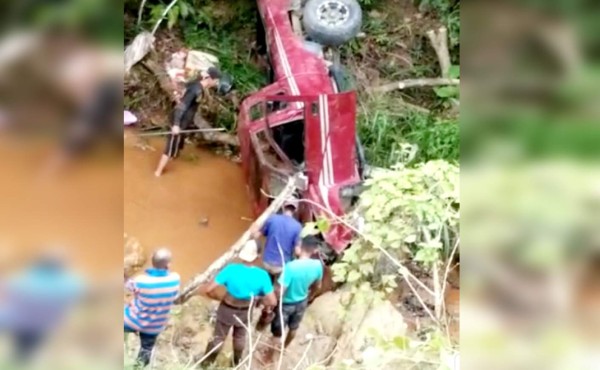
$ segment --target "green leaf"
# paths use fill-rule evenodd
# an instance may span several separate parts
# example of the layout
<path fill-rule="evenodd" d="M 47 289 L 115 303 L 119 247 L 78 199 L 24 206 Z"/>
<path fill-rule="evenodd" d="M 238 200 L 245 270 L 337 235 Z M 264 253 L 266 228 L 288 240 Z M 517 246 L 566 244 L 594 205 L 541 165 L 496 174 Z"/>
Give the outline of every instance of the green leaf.
<path fill-rule="evenodd" d="M 346 281 L 350 283 L 353 282 L 358 281 L 361 277 L 361 275 L 358 271 L 354 270 L 353 270 L 348 273 Z"/>
<path fill-rule="evenodd" d="M 448 74 L 451 79 L 452 78 L 459 78 L 460 76 L 460 66 L 458 65 L 453 65 L 449 67 Z"/>
<path fill-rule="evenodd" d="M 410 341 L 407 337 L 402 336 L 398 336 L 394 338 L 393 338 L 392 342 L 396 348 L 403 350 L 409 349 L 408 348 Z"/>
<path fill-rule="evenodd" d="M 189 4 L 182 0 L 180 0 L 178 4 L 180 11 L 181 16 L 184 20 L 190 13 L 190 9 Z"/>
<path fill-rule="evenodd" d="M 374 270 L 374 268 L 373 264 L 364 262 L 360 264 L 359 267 L 360 272 L 364 275 L 368 275 L 373 274 Z"/>
<path fill-rule="evenodd" d="M 168 15 L 168 28 L 171 29 L 173 28 L 177 21 L 179 16 L 179 8 L 178 6 L 174 6 L 169 12 Z"/>
<path fill-rule="evenodd" d="M 449 98 L 456 97 L 459 95 L 459 91 L 458 87 L 454 86 L 445 86 L 441 87 L 438 87 L 434 88 L 434 90 L 437 96 L 441 98 Z"/>
<path fill-rule="evenodd" d="M 328 220 L 323 218 L 322 218 L 317 221 L 316 225 L 319 231 L 320 231 L 323 233 L 327 232 L 330 228 L 330 224 Z"/>
<path fill-rule="evenodd" d="M 416 242 L 417 238 L 416 234 L 409 234 L 404 240 L 405 243 L 412 243 Z"/>

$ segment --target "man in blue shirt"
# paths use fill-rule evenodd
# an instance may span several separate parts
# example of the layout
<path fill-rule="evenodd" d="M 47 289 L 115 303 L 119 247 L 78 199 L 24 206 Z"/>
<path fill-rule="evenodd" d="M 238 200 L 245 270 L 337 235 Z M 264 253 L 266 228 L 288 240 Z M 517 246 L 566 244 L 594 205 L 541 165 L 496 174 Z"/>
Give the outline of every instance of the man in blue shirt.
<path fill-rule="evenodd" d="M 276 349 L 286 326 L 289 328 L 285 341 L 285 348 L 291 343 L 302 320 L 309 301 L 312 295 L 319 291 L 323 274 L 323 267 L 322 262 L 318 259 L 313 258 L 318 249 L 319 241 L 315 236 L 307 236 L 302 241 L 301 247 L 297 249 L 298 258 L 286 264 L 282 273 L 278 280 L 279 288 L 282 291 L 277 292 L 277 297 L 282 297 L 282 301 L 275 310 L 275 317 L 271 324 L 271 331 L 275 341 L 274 346 Z"/>
<path fill-rule="evenodd" d="M 208 344 L 206 351 L 207 356 L 202 365 L 212 364 L 216 359 L 229 330 L 233 327 L 233 362 L 235 367 L 241 362 L 246 342 L 246 329 L 249 324 L 250 308 L 256 300 L 261 299 L 264 306 L 275 306 L 276 301 L 271 280 L 267 272 L 252 264 L 258 258 L 258 248 L 255 240 L 249 240 L 238 256 L 242 263 L 232 263 L 223 268 L 211 283 L 200 291 L 211 298 L 221 301 L 217 311 L 217 318 L 213 338 Z M 222 286 L 227 290 L 224 297 L 218 297 L 215 293 L 217 286 Z"/>
<path fill-rule="evenodd" d="M 256 240 L 262 236 L 266 238 L 263 255 L 263 267 L 270 273 L 274 282 L 281 272 L 284 265 L 292 259 L 295 247 L 299 245 L 302 226 L 293 216 L 298 207 L 298 202 L 295 198 L 285 202 L 281 214 L 276 214 L 269 217 L 260 230 L 256 230 L 252 233 Z"/>

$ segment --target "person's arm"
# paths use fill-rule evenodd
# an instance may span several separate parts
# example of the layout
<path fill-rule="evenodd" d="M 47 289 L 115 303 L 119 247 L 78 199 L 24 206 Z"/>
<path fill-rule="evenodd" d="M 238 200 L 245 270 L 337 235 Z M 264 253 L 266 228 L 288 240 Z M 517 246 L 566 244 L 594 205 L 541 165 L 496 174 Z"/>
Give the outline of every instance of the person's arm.
<path fill-rule="evenodd" d="M 228 264 L 225 268 L 222 269 L 212 281 L 205 285 L 200 287 L 198 291 L 200 295 L 203 295 L 209 298 L 217 300 L 219 298 L 214 295 L 215 291 L 218 286 L 226 286 L 229 277 L 230 271 Z"/>
<path fill-rule="evenodd" d="M 271 284 L 270 276 L 269 278 L 267 274 L 267 277 L 265 281 L 265 287 L 263 290 L 263 294 L 262 303 L 268 311 L 269 310 L 276 306 L 277 302 L 277 295 L 276 297 L 275 292 L 272 282 Z"/>
<path fill-rule="evenodd" d="M 181 121 L 185 113 L 197 99 L 197 88 L 192 85 L 186 89 L 184 96 L 181 100 L 177 105 L 175 109 L 174 117 L 173 126 L 179 128 L 181 124 Z"/>
<path fill-rule="evenodd" d="M 268 235 L 270 226 L 272 222 L 272 218 L 270 217 L 269 216 L 262 226 L 258 226 L 254 227 L 251 231 L 252 238 L 256 240 L 260 239 L 261 236 L 266 236 Z"/>
<path fill-rule="evenodd" d="M 323 268 L 321 265 L 320 273 L 318 277 L 311 285 L 309 289 L 309 296 L 308 301 L 311 302 L 314 300 L 320 291 L 322 287 L 323 273 Z"/>
<path fill-rule="evenodd" d="M 134 295 L 138 293 L 139 291 L 139 290 L 136 284 L 135 278 L 129 278 L 125 283 L 125 289 L 134 294 Z"/>
<path fill-rule="evenodd" d="M 217 298 L 214 293 L 215 293 L 216 288 L 220 285 L 213 280 L 208 283 L 203 285 L 199 287 L 198 292 L 199 294 L 207 297 L 211 299 L 215 299 L 216 300 Z"/>

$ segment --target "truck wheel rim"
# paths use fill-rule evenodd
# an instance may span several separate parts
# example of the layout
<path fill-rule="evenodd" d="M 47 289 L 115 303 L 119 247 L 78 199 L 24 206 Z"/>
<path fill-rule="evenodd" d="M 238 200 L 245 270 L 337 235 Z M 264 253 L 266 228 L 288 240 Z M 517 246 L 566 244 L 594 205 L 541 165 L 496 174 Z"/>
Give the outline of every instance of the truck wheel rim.
<path fill-rule="evenodd" d="M 329 27 L 335 27 L 340 25 L 347 21 L 349 17 L 350 13 L 349 9 L 346 5 L 339 1 L 328 1 L 328 2 L 321 4 L 317 10 L 317 13 L 319 20 Z"/>

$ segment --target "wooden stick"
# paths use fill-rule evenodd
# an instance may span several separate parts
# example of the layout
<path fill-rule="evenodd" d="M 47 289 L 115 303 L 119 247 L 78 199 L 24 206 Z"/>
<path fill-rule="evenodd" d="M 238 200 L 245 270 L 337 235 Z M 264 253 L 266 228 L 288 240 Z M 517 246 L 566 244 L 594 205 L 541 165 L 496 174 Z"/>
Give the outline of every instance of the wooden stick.
<path fill-rule="evenodd" d="M 291 197 L 296 190 L 296 181 L 295 177 L 290 177 L 285 187 L 277 197 L 272 202 L 269 206 L 252 224 L 236 242 L 230 247 L 228 251 L 211 264 L 204 272 L 197 275 L 183 287 L 179 295 L 176 300 L 176 304 L 182 304 L 192 297 L 199 286 L 210 281 L 216 273 L 224 267 L 229 262 L 236 257 L 245 244 L 251 237 L 251 231 L 261 226 L 269 216 L 278 211 L 286 200 Z"/>
<path fill-rule="evenodd" d="M 179 132 L 182 134 L 188 133 L 203 132 L 214 132 L 225 131 L 225 129 L 223 128 L 201 128 L 203 129 L 182 130 Z M 162 132 L 155 132 L 138 134 L 137 136 L 141 137 L 154 136 L 160 136 L 172 134 L 172 132 L 170 131 L 166 131 Z"/>
<path fill-rule="evenodd" d="M 409 79 L 384 85 L 370 89 L 370 91 L 375 92 L 389 92 L 395 90 L 400 90 L 413 87 L 433 86 L 456 85 L 460 83 L 460 79 L 442 78 L 421 78 L 419 79 Z"/>

